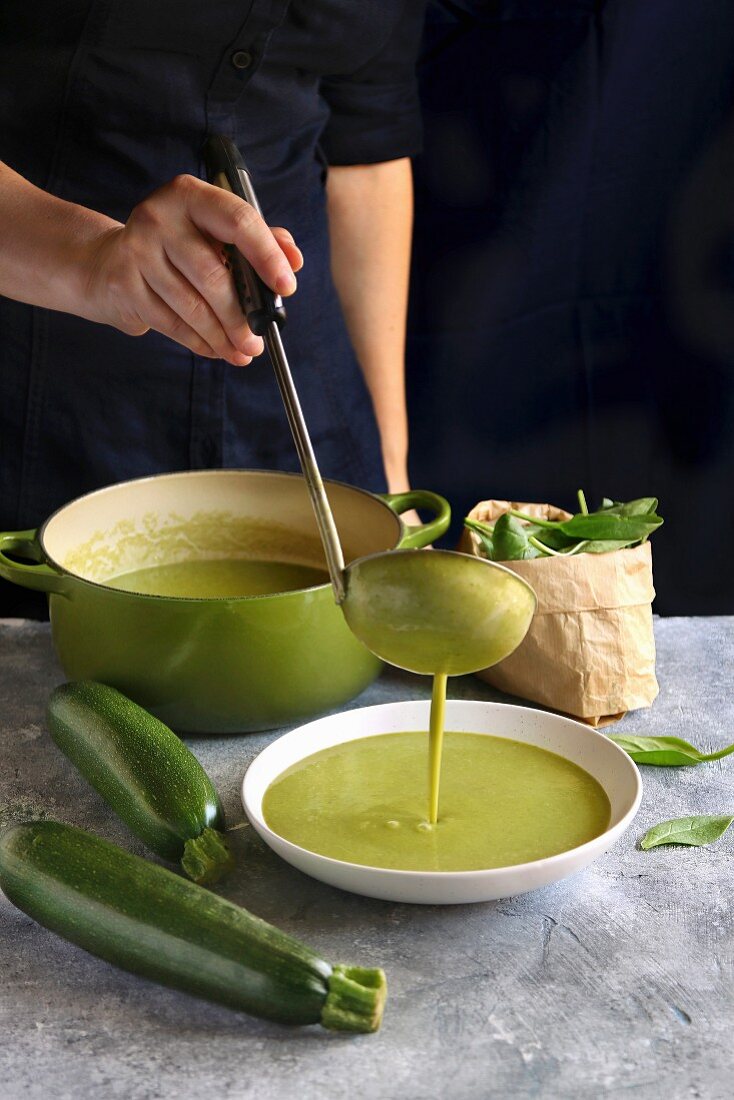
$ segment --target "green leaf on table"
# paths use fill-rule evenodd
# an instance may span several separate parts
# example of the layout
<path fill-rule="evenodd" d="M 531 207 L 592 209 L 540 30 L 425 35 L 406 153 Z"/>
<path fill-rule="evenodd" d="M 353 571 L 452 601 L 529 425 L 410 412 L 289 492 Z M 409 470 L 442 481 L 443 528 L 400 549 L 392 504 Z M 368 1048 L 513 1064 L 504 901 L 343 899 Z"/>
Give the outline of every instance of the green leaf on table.
<path fill-rule="evenodd" d="M 715 842 L 725 833 L 734 820 L 734 816 L 724 815 L 696 815 L 662 822 L 652 827 L 640 841 L 640 847 L 644 850 L 663 845 L 673 844 L 677 845 L 700 846 Z"/>
<path fill-rule="evenodd" d="M 720 759 L 734 752 L 734 744 L 712 753 L 704 753 L 683 739 L 674 736 L 662 737 L 619 735 L 609 735 L 610 739 L 622 748 L 636 763 L 660 766 L 692 766 L 704 762 Z"/>

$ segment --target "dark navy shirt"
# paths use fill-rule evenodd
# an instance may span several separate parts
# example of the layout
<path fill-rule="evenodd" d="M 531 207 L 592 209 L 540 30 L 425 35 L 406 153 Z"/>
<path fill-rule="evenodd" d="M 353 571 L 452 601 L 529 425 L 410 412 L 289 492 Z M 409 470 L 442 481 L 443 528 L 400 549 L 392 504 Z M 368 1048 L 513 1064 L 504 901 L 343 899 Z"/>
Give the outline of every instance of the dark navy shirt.
<path fill-rule="evenodd" d="M 207 4 L 173 0 L 4 0 L 0 20 L 0 158 L 40 187 L 123 221 L 145 195 L 183 171 L 204 177 L 201 149 L 207 133 L 225 133 L 238 144 L 253 176 L 267 221 L 290 228 L 307 259 L 296 296 L 289 300 L 285 340 L 323 473 L 376 491 L 385 487 L 378 438 L 368 394 L 347 336 L 330 273 L 324 182 L 326 165 L 380 162 L 416 153 L 421 139 L 414 69 L 422 22 L 423 0 L 214 0 Z M 137 339 L 75 317 L 0 299 L 0 530 L 33 527 L 66 501 L 103 484 L 169 470 L 218 467 L 299 468 L 267 357 L 244 369 L 201 358 L 154 332 Z M 21 593 L 0 584 L 0 612 L 10 613 Z"/>
<path fill-rule="evenodd" d="M 734 477 L 734 180 L 734 4 L 718 0 L 443 0 L 430 6 L 424 64 L 420 66 L 425 140 L 417 166 L 413 301 L 407 359 L 413 479 L 450 497 L 458 529 L 468 508 L 488 497 L 576 506 L 576 488 L 584 486 L 588 501 L 657 495 L 666 524 L 652 541 L 657 595 L 655 610 L 665 614 L 734 614 L 734 514 L 728 502 Z"/>

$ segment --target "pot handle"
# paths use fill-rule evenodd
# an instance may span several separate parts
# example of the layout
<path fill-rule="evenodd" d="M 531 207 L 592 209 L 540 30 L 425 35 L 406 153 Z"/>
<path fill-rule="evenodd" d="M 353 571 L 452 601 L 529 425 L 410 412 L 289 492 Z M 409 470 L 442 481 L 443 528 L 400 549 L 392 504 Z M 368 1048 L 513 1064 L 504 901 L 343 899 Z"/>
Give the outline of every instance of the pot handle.
<path fill-rule="evenodd" d="M 409 510 L 422 508 L 435 513 L 435 517 L 424 525 L 407 526 L 399 544 L 399 549 L 411 549 L 425 547 L 445 533 L 449 526 L 451 515 L 450 505 L 444 497 L 426 490 L 410 490 L 405 492 L 392 494 L 382 494 L 381 498 L 398 516 Z"/>
<path fill-rule="evenodd" d="M 68 590 L 67 576 L 44 561 L 44 556 L 37 537 L 39 531 L 32 529 L 28 531 L 0 533 L 0 576 L 6 580 L 24 587 L 49 592 L 62 594 Z M 6 556 L 7 551 L 29 559 L 36 564 L 24 564 L 17 562 Z"/>

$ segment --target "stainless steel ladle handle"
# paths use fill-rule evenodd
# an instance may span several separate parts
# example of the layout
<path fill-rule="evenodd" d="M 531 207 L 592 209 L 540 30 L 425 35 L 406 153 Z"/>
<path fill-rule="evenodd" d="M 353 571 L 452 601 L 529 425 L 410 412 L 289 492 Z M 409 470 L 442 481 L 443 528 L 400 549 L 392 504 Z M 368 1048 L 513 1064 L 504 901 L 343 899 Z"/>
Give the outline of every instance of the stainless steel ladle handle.
<path fill-rule="evenodd" d="M 277 324 L 271 321 L 262 335 L 272 363 L 301 466 L 307 485 L 324 549 L 329 575 L 337 604 L 342 604 L 346 595 L 344 571 L 345 565 L 342 549 L 334 518 L 310 439 Z"/>
<path fill-rule="evenodd" d="M 280 333 L 280 327 L 285 323 L 286 315 L 280 296 L 269 289 L 243 255 L 233 245 L 226 245 L 226 251 L 238 296 L 251 330 L 257 335 L 262 336 L 270 357 L 310 497 L 323 546 L 329 575 L 337 604 L 342 604 L 346 595 L 343 553 L 337 529 L 302 411 Z M 211 182 L 241 197 L 261 213 L 250 175 L 236 146 L 226 137 L 216 135 L 208 139 L 205 150 L 208 177 Z"/>

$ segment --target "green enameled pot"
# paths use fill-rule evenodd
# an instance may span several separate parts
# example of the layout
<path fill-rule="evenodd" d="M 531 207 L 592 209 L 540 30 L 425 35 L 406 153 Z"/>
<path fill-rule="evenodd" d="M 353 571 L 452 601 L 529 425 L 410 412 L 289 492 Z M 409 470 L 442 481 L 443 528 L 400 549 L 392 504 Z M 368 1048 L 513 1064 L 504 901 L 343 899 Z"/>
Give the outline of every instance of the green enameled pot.
<path fill-rule="evenodd" d="M 242 470 L 215 470 L 168 474 L 117 484 L 81 497 L 61 508 L 38 530 L 0 534 L 0 577 L 48 593 L 54 644 L 67 677 L 96 679 L 116 687 L 181 732 L 235 732 L 274 728 L 335 707 L 359 694 L 377 676 L 381 664 L 350 632 L 327 584 L 280 594 L 242 598 L 178 598 L 142 595 L 109 588 L 105 582 L 123 573 L 153 565 L 191 559 L 245 557 L 326 567 L 305 483 L 300 475 Z M 332 480 L 326 484 L 347 561 L 382 550 L 425 546 L 446 531 L 451 514 L 443 497 L 422 490 L 382 497 Z M 417 507 L 435 514 L 427 525 L 413 529 L 400 521 L 399 514 Z"/>

